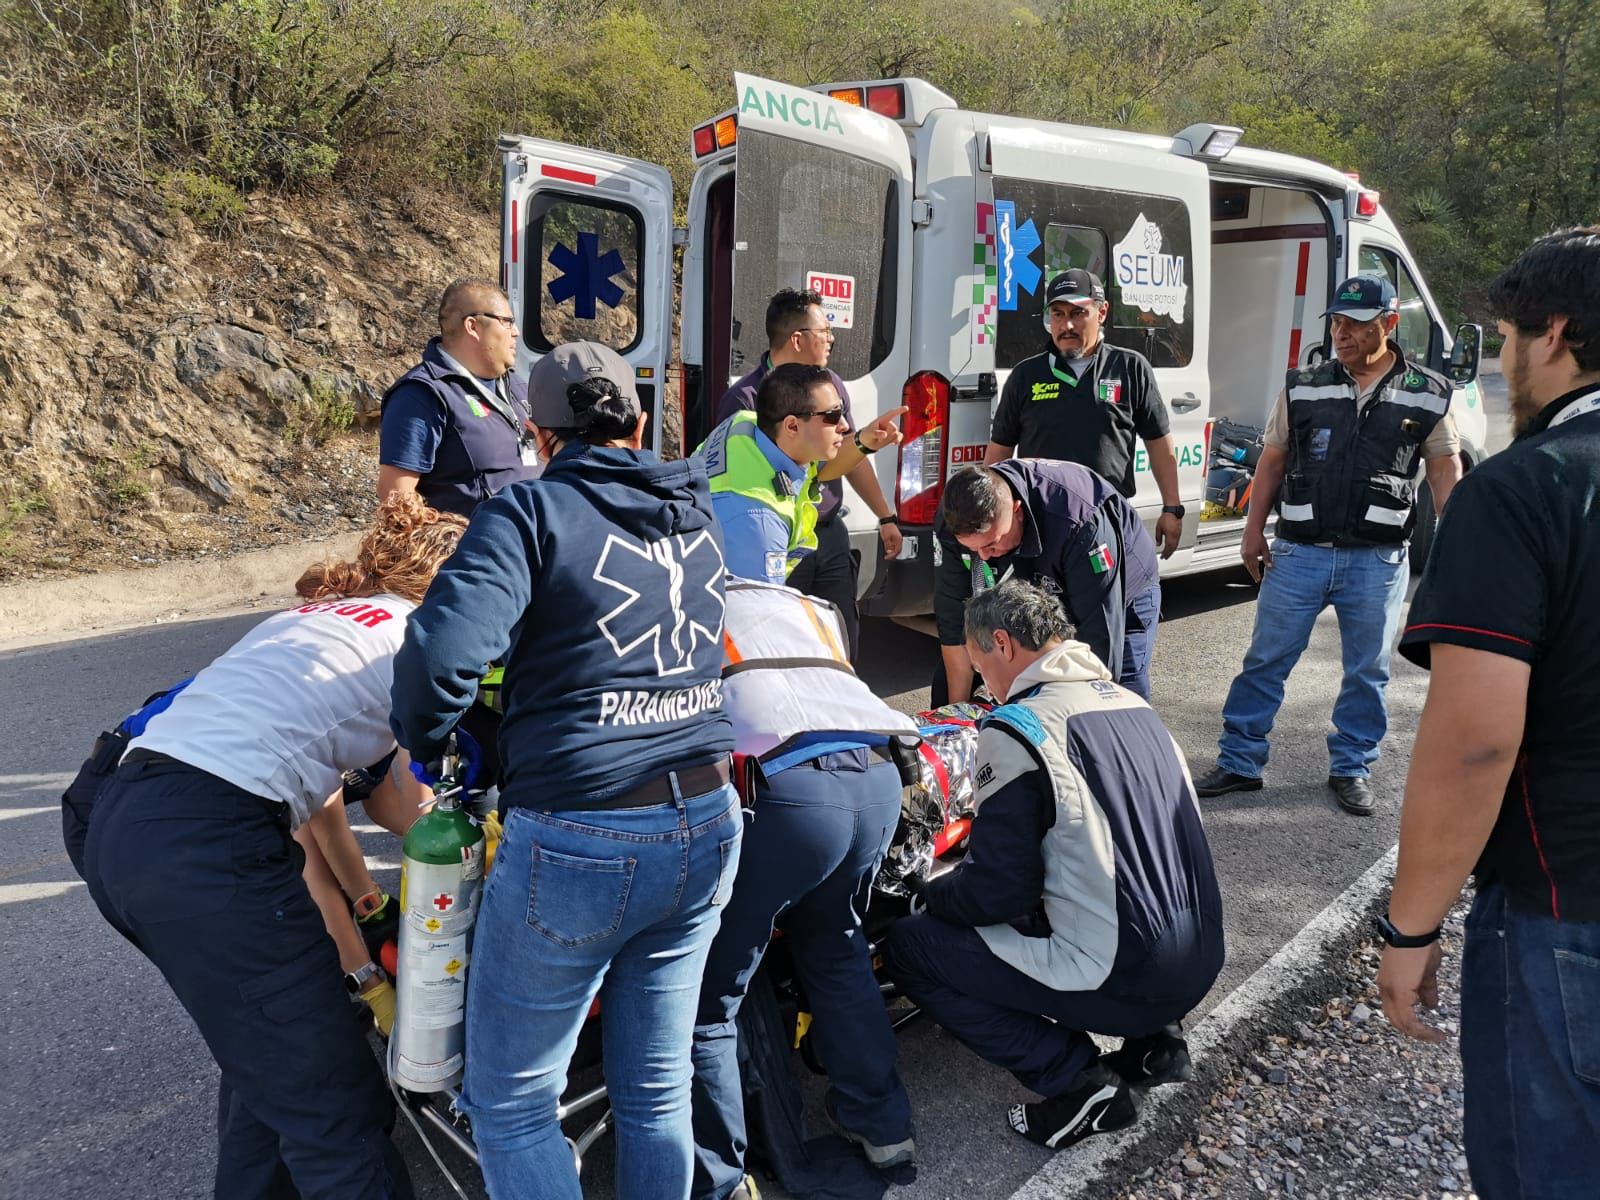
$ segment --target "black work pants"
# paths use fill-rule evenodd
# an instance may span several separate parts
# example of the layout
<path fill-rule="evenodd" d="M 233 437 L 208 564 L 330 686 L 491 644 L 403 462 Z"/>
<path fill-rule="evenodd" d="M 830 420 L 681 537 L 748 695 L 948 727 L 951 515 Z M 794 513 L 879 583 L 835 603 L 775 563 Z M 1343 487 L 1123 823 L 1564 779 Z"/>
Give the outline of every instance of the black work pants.
<path fill-rule="evenodd" d="M 386 1132 L 393 1121 L 393 1105 L 344 985 L 334 945 L 302 879 L 303 854 L 289 836 L 287 810 L 190 766 L 165 758 L 124 763 L 97 798 L 85 850 L 85 876 L 91 896 L 106 919 L 156 965 L 194 1021 L 221 1069 L 215 1196 L 232 1200 L 408 1200 L 412 1193 L 406 1171 Z"/>
<path fill-rule="evenodd" d="M 839 608 L 844 618 L 849 645 L 848 650 L 851 661 L 855 660 L 859 638 L 859 621 L 857 607 L 857 567 L 851 550 L 849 533 L 843 519 L 843 508 L 839 509 L 817 525 L 818 548 L 798 564 L 788 578 L 788 585 L 804 593 L 827 601 Z"/>
<path fill-rule="evenodd" d="M 1219 974 L 1224 956 L 1220 922 L 1182 913 L 1149 962 L 1135 978 L 1113 979 L 1092 991 L 1058 991 L 1033 978 L 996 956 L 975 929 L 952 925 L 923 912 L 895 923 L 884 950 L 887 973 L 925 1012 L 979 1056 L 1010 1071 L 1023 1085 L 1048 1098 L 1070 1089 L 1080 1072 L 1097 1058 L 1099 1052 L 1089 1033 L 1126 1037 L 1148 1036 L 1185 1017 L 1204 997 Z"/>

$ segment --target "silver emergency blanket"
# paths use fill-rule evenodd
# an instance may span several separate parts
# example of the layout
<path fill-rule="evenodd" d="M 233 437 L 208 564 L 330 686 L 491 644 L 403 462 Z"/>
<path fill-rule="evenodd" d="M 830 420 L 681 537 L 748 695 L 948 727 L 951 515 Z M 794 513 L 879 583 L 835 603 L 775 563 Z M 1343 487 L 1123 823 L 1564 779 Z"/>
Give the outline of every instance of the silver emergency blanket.
<path fill-rule="evenodd" d="M 917 715 L 925 750 L 918 757 L 918 781 L 903 790 L 901 820 L 876 880 L 876 889 L 890 896 L 908 896 L 906 877 L 929 878 L 934 862 L 935 839 L 951 824 L 974 815 L 975 795 L 972 783 L 978 734 L 975 722 L 988 711 L 984 704 L 955 704 Z"/>

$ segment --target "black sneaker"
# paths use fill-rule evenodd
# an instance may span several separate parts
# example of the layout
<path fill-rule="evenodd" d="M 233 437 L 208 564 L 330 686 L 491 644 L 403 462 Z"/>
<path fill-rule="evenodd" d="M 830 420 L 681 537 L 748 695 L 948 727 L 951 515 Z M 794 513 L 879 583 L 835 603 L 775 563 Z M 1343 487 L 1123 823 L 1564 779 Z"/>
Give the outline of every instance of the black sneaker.
<path fill-rule="evenodd" d="M 1332 789 L 1341 808 L 1354 815 L 1363 816 L 1370 816 L 1374 809 L 1374 797 L 1367 779 L 1362 777 L 1329 776 L 1327 785 Z"/>
<path fill-rule="evenodd" d="M 1012 1129 L 1034 1143 L 1053 1150 L 1063 1149 L 1095 1134 L 1115 1131 L 1133 1124 L 1138 1116 L 1138 1095 L 1123 1081 L 1097 1062 L 1081 1072 L 1074 1087 L 1065 1093 L 1037 1103 L 1013 1105 L 1007 1117 Z"/>
<path fill-rule="evenodd" d="M 1175 1025 L 1145 1037 L 1126 1039 L 1119 1050 L 1100 1056 L 1100 1063 L 1117 1075 L 1131 1087 L 1145 1088 L 1189 1081 L 1193 1078 L 1193 1068 L 1187 1045 Z"/>
<path fill-rule="evenodd" d="M 1240 792 L 1260 790 L 1264 784 L 1261 778 L 1241 775 L 1217 767 L 1194 781 L 1198 796 L 1209 798 L 1233 792 Z"/>

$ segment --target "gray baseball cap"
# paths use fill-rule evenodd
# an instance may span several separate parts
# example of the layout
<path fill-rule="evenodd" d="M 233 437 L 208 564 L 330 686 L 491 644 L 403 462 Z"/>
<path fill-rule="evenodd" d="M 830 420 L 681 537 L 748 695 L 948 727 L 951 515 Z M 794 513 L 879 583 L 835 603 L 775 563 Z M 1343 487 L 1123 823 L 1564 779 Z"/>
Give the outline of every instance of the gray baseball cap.
<path fill-rule="evenodd" d="M 531 421 L 542 428 L 553 429 L 571 428 L 580 424 L 575 412 L 584 405 L 574 406 L 567 392 L 571 385 L 592 380 L 604 380 L 614 385 L 621 394 L 641 406 L 632 366 L 612 349 L 596 342 L 575 342 L 561 345 L 546 355 L 533 367 L 528 380 L 528 401 Z"/>

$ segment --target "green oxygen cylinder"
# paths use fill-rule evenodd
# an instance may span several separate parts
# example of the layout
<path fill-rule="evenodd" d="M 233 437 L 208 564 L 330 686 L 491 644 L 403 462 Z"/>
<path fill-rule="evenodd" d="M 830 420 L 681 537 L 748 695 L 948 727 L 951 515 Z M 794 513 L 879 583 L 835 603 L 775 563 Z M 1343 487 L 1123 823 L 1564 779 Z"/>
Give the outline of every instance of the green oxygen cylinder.
<path fill-rule="evenodd" d="M 443 786 L 460 767 L 450 755 L 433 810 L 417 820 L 404 838 L 400 890 L 401 921 L 398 947 L 397 1008 L 390 1049 L 391 1074 L 398 1086 L 420 1094 L 443 1091 L 459 1083 L 464 1065 L 466 985 L 473 929 L 484 873 L 485 835 L 461 807 L 462 786 Z"/>

